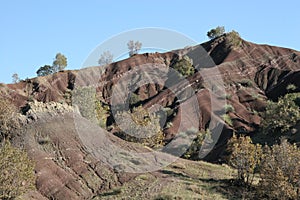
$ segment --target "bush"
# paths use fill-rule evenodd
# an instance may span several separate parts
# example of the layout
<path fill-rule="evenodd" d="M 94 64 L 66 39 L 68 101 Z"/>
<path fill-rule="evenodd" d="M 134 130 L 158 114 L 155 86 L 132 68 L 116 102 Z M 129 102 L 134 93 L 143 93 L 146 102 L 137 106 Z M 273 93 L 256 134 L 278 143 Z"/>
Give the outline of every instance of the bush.
<path fill-rule="evenodd" d="M 100 101 L 96 100 L 95 104 L 96 108 L 95 107 L 96 111 L 96 117 L 98 121 L 99 126 L 103 128 L 106 128 L 106 124 L 108 116 L 109 116 L 110 110 L 109 106 L 107 105 L 106 105 Z"/>
<path fill-rule="evenodd" d="M 222 114 L 222 117 L 225 123 L 226 123 L 231 126 L 233 126 L 233 123 L 229 115 L 228 114 L 224 114 L 223 116 Z"/>
<path fill-rule="evenodd" d="M 15 106 L 9 101 L 5 99 L 1 98 L 0 99 L 0 130 L 1 138 L 11 137 L 11 133 L 20 126 L 19 125 L 16 115 L 18 113 L 16 112 L 17 110 Z"/>
<path fill-rule="evenodd" d="M 248 79 L 241 79 L 243 80 L 239 81 L 240 84 L 245 87 L 249 87 L 253 86 L 253 84 L 252 80 Z"/>
<path fill-rule="evenodd" d="M 234 136 L 230 139 L 228 147 L 229 147 L 229 151 L 232 151 L 229 162 L 231 166 L 232 166 L 238 170 L 237 179 L 241 182 L 249 186 L 253 183 L 254 173 L 260 162 L 262 154 L 262 150 L 261 145 L 257 144 L 253 144 L 251 139 L 248 135 L 247 137 L 242 136 L 238 137 L 236 135 L 232 135 Z"/>
<path fill-rule="evenodd" d="M 264 147 L 264 154 L 260 168 L 260 175 L 261 179 L 259 184 L 259 188 L 261 193 L 266 196 L 270 199 L 300 199 L 300 190 L 299 192 L 300 184 L 300 149 L 295 145 L 289 144 L 286 140 L 282 140 L 281 145 L 275 145 L 272 147 Z"/>
<path fill-rule="evenodd" d="M 192 61 L 188 56 L 184 56 L 184 57 L 173 65 L 173 68 L 176 70 L 185 77 L 187 77 L 194 74 L 195 73 L 195 69 L 194 69 Z"/>
<path fill-rule="evenodd" d="M 227 94 L 224 95 L 225 99 L 229 100 L 232 99 L 232 94 L 225 93 Z"/>
<path fill-rule="evenodd" d="M 199 160 L 199 154 L 202 146 L 204 142 L 212 142 L 211 133 L 209 129 L 205 130 L 207 131 L 202 131 L 194 130 L 196 131 L 191 130 L 189 130 L 193 132 L 191 133 L 187 133 L 188 135 L 191 134 L 195 134 L 196 132 L 196 137 L 193 141 L 188 150 L 187 150 L 183 156 L 184 158 L 189 159 L 195 159 L 196 161 L 197 157 Z"/>
<path fill-rule="evenodd" d="M 72 105 L 75 106 L 75 105 L 79 107 L 79 110 L 82 116 L 94 122 L 96 122 L 97 118 L 96 117 L 96 103 L 95 105 L 96 99 L 96 93 L 95 88 L 91 87 L 78 87 L 73 90 L 71 95 L 72 97 Z"/>
<path fill-rule="evenodd" d="M 300 93 L 294 93 L 290 94 L 287 94 L 283 97 L 279 98 L 278 102 L 275 102 L 269 101 L 266 110 L 263 114 L 263 119 L 262 124 L 264 132 L 269 133 L 274 133 L 278 132 L 281 134 L 288 131 L 289 130 L 294 126 L 295 126 L 300 119 L 300 112 L 299 107 Z"/>
<path fill-rule="evenodd" d="M 294 84 L 290 84 L 285 88 L 289 91 L 293 91 L 297 89 L 297 88 Z"/>
<path fill-rule="evenodd" d="M 147 146 L 152 147 L 157 147 L 162 145 L 164 137 L 159 123 L 159 118 L 155 114 L 151 114 L 141 106 L 134 108 L 132 112 L 127 111 L 118 112 L 115 117 L 121 127 L 118 136 L 127 141 L 141 143 Z"/>
<path fill-rule="evenodd" d="M 260 198 L 275 199 L 300 199 L 300 149 L 294 144 L 287 143 L 287 140 L 282 140 L 280 145 L 276 144 L 271 147 L 267 146 L 262 147 L 258 144 L 253 144 L 251 138 L 242 136 L 238 137 L 234 135 L 230 140 L 228 144 L 228 149 L 231 153 L 229 161 L 229 164 L 238 170 L 237 179 L 241 183 L 248 187 L 252 186 L 255 171 L 256 173 L 257 171 L 260 178 L 258 185 L 256 186 L 258 194 Z"/>
<path fill-rule="evenodd" d="M 242 44 L 242 40 L 238 32 L 237 32 L 233 30 L 234 31 L 229 32 L 227 35 L 227 45 L 230 47 L 238 47 Z"/>
<path fill-rule="evenodd" d="M 109 114 L 110 109 L 108 105 L 106 105 L 100 101 L 96 98 L 96 92 L 95 88 L 91 87 L 79 87 L 75 89 L 74 89 L 70 95 L 72 99 L 72 104 L 73 106 L 77 105 L 82 116 L 93 122 L 97 124 L 101 127 L 106 129 L 106 124 L 107 118 Z"/>
<path fill-rule="evenodd" d="M 234 112 L 235 110 L 233 106 L 229 104 L 225 104 L 224 108 L 226 113 L 230 112 Z"/>
<path fill-rule="evenodd" d="M 210 31 L 207 32 L 207 37 L 208 35 L 209 39 L 213 39 L 218 37 L 224 34 L 225 33 L 225 29 L 224 26 L 219 26 L 215 28 L 210 30 Z"/>
<path fill-rule="evenodd" d="M 134 93 L 131 93 L 130 97 L 129 98 L 129 105 L 131 106 L 136 104 L 140 102 L 140 99 L 138 95 Z"/>
<path fill-rule="evenodd" d="M 33 162 L 29 159 L 26 153 L 11 146 L 10 142 L 5 142 L 1 148 L 0 151 L 0 199 L 13 199 L 21 195 L 34 188 L 35 181 L 34 168 Z"/>

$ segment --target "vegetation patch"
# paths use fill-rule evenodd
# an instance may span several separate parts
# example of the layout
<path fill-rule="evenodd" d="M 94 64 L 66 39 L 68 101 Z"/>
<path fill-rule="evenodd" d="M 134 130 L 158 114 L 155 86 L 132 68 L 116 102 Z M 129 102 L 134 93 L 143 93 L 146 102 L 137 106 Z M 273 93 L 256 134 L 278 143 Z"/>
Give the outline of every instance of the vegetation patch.
<path fill-rule="evenodd" d="M 35 185 L 34 163 L 28 158 L 27 153 L 23 151 L 13 147 L 9 142 L 4 142 L 0 149 L 0 199 L 8 199 L 6 200 L 14 199 L 19 196 L 26 193 L 26 192 L 35 188 L 34 183 Z"/>

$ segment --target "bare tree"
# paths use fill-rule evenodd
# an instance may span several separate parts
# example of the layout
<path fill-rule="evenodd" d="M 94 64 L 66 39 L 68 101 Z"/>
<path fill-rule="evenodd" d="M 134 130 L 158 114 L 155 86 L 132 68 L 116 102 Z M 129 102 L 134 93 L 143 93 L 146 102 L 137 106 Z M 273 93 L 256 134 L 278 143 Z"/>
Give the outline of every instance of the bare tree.
<path fill-rule="evenodd" d="M 130 40 L 127 44 L 129 51 L 129 56 L 132 56 L 138 53 L 142 46 L 142 43 L 138 41 L 136 41 Z"/>
<path fill-rule="evenodd" d="M 113 59 L 113 54 L 109 51 L 104 51 L 101 55 L 99 60 L 98 61 L 99 65 L 106 65 L 112 63 Z"/>
<path fill-rule="evenodd" d="M 19 75 L 16 73 L 15 73 L 12 75 L 12 79 L 13 83 L 18 83 L 20 80 Z"/>

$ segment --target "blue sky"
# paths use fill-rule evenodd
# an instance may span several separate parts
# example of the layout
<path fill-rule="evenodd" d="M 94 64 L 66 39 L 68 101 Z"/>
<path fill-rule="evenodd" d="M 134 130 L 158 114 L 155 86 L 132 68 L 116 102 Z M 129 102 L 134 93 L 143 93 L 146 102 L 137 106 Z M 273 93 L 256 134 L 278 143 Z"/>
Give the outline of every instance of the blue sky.
<path fill-rule="evenodd" d="M 219 0 L 211 1 L 190 0 L 182 1 L 177 0 L 169 1 L 156 0 L 148 1 L 131 0 L 123 1 L 112 0 L 108 1 L 92 0 L 83 1 L 59 0 L 44 1 L 40 0 L 2 0 L 0 4 L 0 22 L 1 26 L 0 37 L 0 82 L 11 83 L 13 73 L 18 73 L 21 79 L 34 77 L 38 68 L 46 64 L 51 64 L 57 52 L 63 53 L 68 59 L 68 69 L 80 69 L 85 60 L 93 49 L 106 40 L 122 32 L 138 28 L 151 27 L 165 28 L 177 31 L 193 39 L 199 43 L 207 41 L 206 32 L 219 25 L 225 26 L 227 31 L 234 29 L 245 39 L 257 43 L 266 43 L 272 45 L 281 46 L 300 50 L 300 28 L 299 24 L 300 14 L 299 10 L 300 4 L 298 0 L 274 1 L 223 1 Z"/>

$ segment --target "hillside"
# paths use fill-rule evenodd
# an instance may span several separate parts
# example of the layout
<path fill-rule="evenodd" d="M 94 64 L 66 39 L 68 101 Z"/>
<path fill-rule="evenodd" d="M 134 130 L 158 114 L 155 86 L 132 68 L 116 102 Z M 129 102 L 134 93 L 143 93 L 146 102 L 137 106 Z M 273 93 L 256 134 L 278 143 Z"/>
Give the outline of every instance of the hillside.
<path fill-rule="evenodd" d="M 213 40 L 196 46 L 164 53 L 148 53 L 135 55 L 127 59 L 104 66 L 92 67 L 79 70 L 62 71 L 52 75 L 30 79 L 14 84 L 2 84 L 0 88 L 1 96 L 11 101 L 20 111 L 19 117 L 22 125 L 13 135 L 12 142 L 16 146 L 25 148 L 30 158 L 35 161 L 36 187 L 37 191 L 30 192 L 23 199 L 162 199 L 175 198 L 180 199 L 240 199 L 244 196 L 231 184 L 231 180 L 236 172 L 224 163 L 228 154 L 226 150 L 228 141 L 234 132 L 245 135 L 256 136 L 261 124 L 260 112 L 264 111 L 268 100 L 276 100 L 288 92 L 287 86 L 292 84 L 296 86 L 294 92 L 300 92 L 300 52 L 290 49 L 265 45 L 260 45 L 241 40 L 239 45 L 230 44 L 231 38 L 227 34 Z M 151 145 L 125 141 L 117 116 L 123 109 L 131 110 L 140 106 L 159 117 L 159 123 L 162 129 L 160 144 L 151 141 Z M 192 160 L 180 159 L 188 147 L 183 145 L 192 143 L 187 134 L 195 128 L 196 132 L 210 130 L 211 137 L 196 154 L 189 155 Z M 186 66 L 188 60 L 196 72 L 183 76 L 171 70 L 177 67 Z M 124 124 L 131 124 L 126 118 Z M 293 142 L 300 142 L 296 137 Z M 151 119 L 151 113 L 146 115 Z"/>

